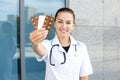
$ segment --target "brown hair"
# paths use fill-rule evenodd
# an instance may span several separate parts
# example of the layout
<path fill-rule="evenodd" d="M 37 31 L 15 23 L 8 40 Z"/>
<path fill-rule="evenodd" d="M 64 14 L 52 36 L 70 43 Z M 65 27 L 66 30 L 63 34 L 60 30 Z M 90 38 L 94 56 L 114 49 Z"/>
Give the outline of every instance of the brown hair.
<path fill-rule="evenodd" d="M 73 10 L 69 8 L 61 8 L 56 12 L 55 17 L 55 19 L 54 19 L 56 22 L 56 18 L 59 12 L 67 12 L 72 14 L 73 16 L 73 23 L 75 23 L 75 15 Z"/>

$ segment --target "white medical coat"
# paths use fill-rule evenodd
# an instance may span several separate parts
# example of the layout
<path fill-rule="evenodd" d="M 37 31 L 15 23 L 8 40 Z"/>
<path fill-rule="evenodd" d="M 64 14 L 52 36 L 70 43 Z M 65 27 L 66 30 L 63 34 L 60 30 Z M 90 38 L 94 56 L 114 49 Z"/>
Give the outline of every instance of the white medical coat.
<path fill-rule="evenodd" d="M 85 44 L 81 42 L 76 40 L 71 36 L 70 35 L 71 43 L 71 44 L 67 53 L 66 52 L 62 47 L 60 44 L 58 39 L 56 35 L 52 40 L 45 40 L 41 43 L 46 47 L 47 51 L 46 56 L 45 54 L 42 58 L 39 56 L 37 56 L 37 60 L 40 61 L 44 60 L 46 63 L 46 73 L 45 80 L 79 80 L 80 77 L 89 75 L 93 73 L 93 72 L 89 56 L 88 55 L 87 49 Z M 59 46 L 54 47 L 52 51 L 51 62 L 52 63 L 56 65 L 54 66 L 53 67 L 50 63 L 50 51 L 53 45 L 56 45 L 54 44 L 59 44 Z M 64 59 L 63 52 L 65 52 L 66 56 L 66 60 L 65 64 L 59 64 L 64 61 Z M 75 48 L 75 44 L 76 46 L 76 51 Z"/>

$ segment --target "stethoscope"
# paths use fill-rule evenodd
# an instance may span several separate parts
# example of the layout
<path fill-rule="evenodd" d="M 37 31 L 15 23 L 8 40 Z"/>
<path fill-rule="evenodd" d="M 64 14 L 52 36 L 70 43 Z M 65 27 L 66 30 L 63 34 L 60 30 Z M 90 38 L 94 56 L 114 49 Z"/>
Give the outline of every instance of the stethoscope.
<path fill-rule="evenodd" d="M 54 62 L 53 64 L 51 60 L 52 58 L 52 52 L 54 47 L 58 46 L 59 48 L 59 44 L 54 44 L 56 45 L 53 45 L 50 51 L 50 54 L 49 59 L 50 65 L 55 66 Z M 59 64 L 65 64 L 66 60 L 66 55 L 64 51 L 63 53 L 64 61 Z M 75 50 L 77 53 L 77 45 L 75 43 Z"/>

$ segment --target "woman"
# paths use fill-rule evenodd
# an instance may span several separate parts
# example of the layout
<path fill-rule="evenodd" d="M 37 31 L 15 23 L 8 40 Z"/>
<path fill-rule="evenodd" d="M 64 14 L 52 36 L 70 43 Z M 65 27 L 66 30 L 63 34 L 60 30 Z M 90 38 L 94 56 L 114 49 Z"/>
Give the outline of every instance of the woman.
<path fill-rule="evenodd" d="M 51 40 L 45 40 L 48 34 L 48 31 L 43 28 L 34 31 L 30 33 L 30 39 L 33 45 L 33 48 L 37 55 L 38 55 L 37 57 L 38 61 L 40 61 L 44 60 L 46 63 L 46 75 L 45 80 L 88 80 L 88 75 L 92 74 L 93 73 L 91 63 L 87 52 L 87 48 L 86 48 L 85 44 L 79 41 L 74 39 L 70 34 L 71 32 L 74 28 L 75 20 L 75 16 L 73 11 L 69 8 L 60 8 L 56 13 L 54 21 L 54 25 L 56 30 L 56 36 Z"/>

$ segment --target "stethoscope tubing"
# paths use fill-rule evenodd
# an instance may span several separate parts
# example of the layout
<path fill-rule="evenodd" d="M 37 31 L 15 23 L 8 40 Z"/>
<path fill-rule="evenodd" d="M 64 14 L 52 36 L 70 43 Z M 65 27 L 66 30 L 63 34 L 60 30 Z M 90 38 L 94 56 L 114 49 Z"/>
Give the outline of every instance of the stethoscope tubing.
<path fill-rule="evenodd" d="M 53 64 L 51 60 L 52 56 L 52 51 L 55 46 L 59 46 L 59 44 L 54 44 L 56 45 L 53 45 L 50 51 L 50 56 L 49 60 L 51 65 L 54 66 L 56 65 L 54 64 Z M 64 64 L 66 61 L 66 57 L 65 52 L 63 52 L 64 60 L 61 64 Z"/>
<path fill-rule="evenodd" d="M 50 65 L 55 66 L 55 65 L 56 64 L 52 63 L 51 59 L 52 61 L 52 51 L 55 46 L 59 46 L 59 44 L 54 44 L 56 45 L 53 45 L 50 51 L 50 54 L 49 59 Z M 64 61 L 59 64 L 64 64 L 66 61 L 66 55 L 64 51 L 63 53 Z M 75 50 L 77 53 L 77 47 L 76 46 L 78 45 L 75 45 Z"/>

